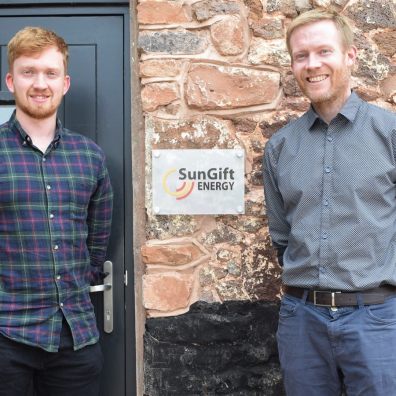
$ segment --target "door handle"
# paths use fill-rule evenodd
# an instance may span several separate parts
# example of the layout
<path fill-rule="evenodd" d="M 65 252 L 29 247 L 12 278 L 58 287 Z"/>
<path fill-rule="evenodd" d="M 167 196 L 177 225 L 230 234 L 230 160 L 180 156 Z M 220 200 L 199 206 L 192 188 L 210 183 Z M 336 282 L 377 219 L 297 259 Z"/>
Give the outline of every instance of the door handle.
<path fill-rule="evenodd" d="M 104 283 L 101 285 L 90 286 L 90 293 L 103 292 L 103 298 L 104 320 L 104 332 L 109 333 L 113 332 L 113 265 L 111 261 L 106 261 L 103 265 L 103 271 L 107 274 L 103 281 Z"/>

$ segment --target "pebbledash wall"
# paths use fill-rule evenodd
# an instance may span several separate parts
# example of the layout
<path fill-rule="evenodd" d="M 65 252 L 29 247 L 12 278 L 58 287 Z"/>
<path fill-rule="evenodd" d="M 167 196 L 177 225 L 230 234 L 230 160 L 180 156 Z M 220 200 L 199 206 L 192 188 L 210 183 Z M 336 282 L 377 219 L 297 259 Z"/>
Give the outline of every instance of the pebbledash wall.
<path fill-rule="evenodd" d="M 140 102 L 144 120 L 134 135 L 134 192 L 146 193 L 144 202 L 135 195 L 135 226 L 139 225 L 136 258 L 136 287 L 138 319 L 145 318 L 145 328 L 140 328 L 144 365 L 138 375 L 144 394 L 149 396 L 184 395 L 283 395 L 275 341 L 281 272 L 271 248 L 265 213 L 261 164 L 263 148 L 269 137 L 279 128 L 308 109 L 308 102 L 301 94 L 290 73 L 290 60 L 284 44 L 285 29 L 292 18 L 303 11 L 317 7 L 333 7 L 348 17 L 354 28 L 359 55 L 353 78 L 354 90 L 367 100 L 396 112 L 396 13 L 394 0 L 183 0 L 165 1 L 142 0 L 134 6 L 138 25 L 135 40 L 141 98 Z M 236 216 L 155 215 L 152 208 L 151 163 L 151 149 L 226 149 L 243 148 L 246 154 L 245 201 L 245 214 Z"/>

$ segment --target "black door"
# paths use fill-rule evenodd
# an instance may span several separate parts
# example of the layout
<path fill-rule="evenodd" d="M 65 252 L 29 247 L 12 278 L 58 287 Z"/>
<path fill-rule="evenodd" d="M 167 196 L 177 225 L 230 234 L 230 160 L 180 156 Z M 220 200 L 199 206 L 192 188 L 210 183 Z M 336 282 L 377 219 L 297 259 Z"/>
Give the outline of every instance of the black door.
<path fill-rule="evenodd" d="M 128 27 L 128 10 L 115 7 L 111 9 L 97 7 L 85 9 L 51 7 L 0 8 L 0 46 L 1 98 L 7 98 L 4 77 L 7 71 L 7 60 L 6 45 L 14 33 L 25 26 L 42 26 L 53 30 L 63 37 L 69 45 L 70 54 L 69 73 L 71 77 L 71 87 L 64 100 L 59 113 L 62 123 L 68 128 L 88 136 L 97 142 L 105 151 L 115 195 L 113 225 L 108 257 L 113 264 L 113 287 L 114 297 L 113 330 L 110 334 L 103 331 L 103 298 L 100 292 L 92 295 L 101 332 L 101 342 L 105 357 L 105 365 L 101 396 L 122 396 L 134 394 L 134 386 L 130 384 L 135 372 L 132 356 L 127 355 L 133 353 L 129 340 L 134 338 L 133 333 L 126 338 L 126 309 L 133 310 L 130 299 L 134 292 L 125 288 L 127 270 L 130 263 L 126 260 L 125 247 L 125 230 L 129 228 L 125 223 L 128 211 L 125 204 L 132 199 L 128 195 L 129 188 L 125 183 L 130 157 L 128 149 L 124 146 L 124 141 L 128 142 L 129 130 L 128 102 L 129 94 L 128 80 L 129 70 L 127 57 Z M 133 330 L 131 322 L 128 327 Z"/>

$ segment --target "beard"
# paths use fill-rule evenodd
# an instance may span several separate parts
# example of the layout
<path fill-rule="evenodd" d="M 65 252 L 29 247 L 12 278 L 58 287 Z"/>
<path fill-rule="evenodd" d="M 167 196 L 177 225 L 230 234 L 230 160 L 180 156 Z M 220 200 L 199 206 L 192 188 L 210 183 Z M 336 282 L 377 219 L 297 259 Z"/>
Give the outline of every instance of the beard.
<path fill-rule="evenodd" d="M 21 97 L 14 91 L 14 96 L 17 109 L 18 108 L 24 113 L 30 117 L 37 120 L 41 120 L 52 117 L 56 113 L 59 106 L 61 102 L 63 97 L 57 99 L 52 96 L 50 92 L 46 91 L 42 92 L 33 91 L 28 94 L 38 95 L 40 94 L 49 96 L 52 99 L 45 103 L 41 104 L 32 104 L 27 100 Z"/>
<path fill-rule="evenodd" d="M 332 83 L 331 88 L 323 92 L 316 92 L 305 85 L 299 85 L 302 91 L 308 98 L 312 104 L 320 104 L 332 102 L 336 102 L 340 100 L 344 97 L 345 89 L 349 86 L 351 75 L 351 70 L 343 68 L 334 72 L 331 77 L 332 79 Z"/>

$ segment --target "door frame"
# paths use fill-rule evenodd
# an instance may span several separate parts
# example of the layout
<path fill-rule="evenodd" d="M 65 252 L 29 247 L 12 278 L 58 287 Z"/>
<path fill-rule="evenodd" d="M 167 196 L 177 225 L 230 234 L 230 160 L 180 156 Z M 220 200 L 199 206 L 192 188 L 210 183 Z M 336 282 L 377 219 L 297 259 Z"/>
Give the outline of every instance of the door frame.
<path fill-rule="evenodd" d="M 125 390 L 127 396 L 139 394 L 139 384 L 141 380 L 136 375 L 136 369 L 140 362 L 136 363 L 135 301 L 134 283 L 134 262 L 133 235 L 132 162 L 132 134 L 131 125 L 135 123 L 131 109 L 131 97 L 135 96 L 133 92 L 135 86 L 131 84 L 131 60 L 130 52 L 131 30 L 133 30 L 134 19 L 130 17 L 129 0 L 76 0 L 72 1 L 58 0 L 47 1 L 43 0 L 28 1 L 24 0 L 0 0 L 0 9 L 3 16 L 17 17 L 31 15 L 43 16 L 47 15 L 56 16 L 73 15 L 77 16 L 92 15 L 118 15 L 123 17 L 124 28 L 124 68 L 125 72 L 124 79 L 124 156 L 124 211 L 126 219 L 124 229 L 124 249 L 125 269 L 127 276 L 125 280 L 125 369 Z"/>

